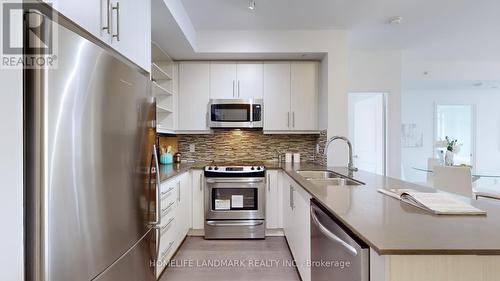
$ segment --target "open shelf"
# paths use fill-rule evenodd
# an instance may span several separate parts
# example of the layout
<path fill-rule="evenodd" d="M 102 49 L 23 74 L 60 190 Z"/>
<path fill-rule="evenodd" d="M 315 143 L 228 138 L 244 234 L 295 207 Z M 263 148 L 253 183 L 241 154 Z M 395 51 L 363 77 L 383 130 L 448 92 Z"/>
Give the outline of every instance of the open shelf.
<path fill-rule="evenodd" d="M 159 84 L 157 82 L 153 81 L 153 90 L 154 96 L 164 95 L 168 95 L 169 96 L 173 95 L 173 93 L 172 91 L 167 89 Z"/>
<path fill-rule="evenodd" d="M 169 74 L 159 66 L 156 62 L 152 62 L 151 69 L 152 73 L 152 77 L 154 81 L 159 80 L 172 80 L 172 78 L 170 74 Z"/>

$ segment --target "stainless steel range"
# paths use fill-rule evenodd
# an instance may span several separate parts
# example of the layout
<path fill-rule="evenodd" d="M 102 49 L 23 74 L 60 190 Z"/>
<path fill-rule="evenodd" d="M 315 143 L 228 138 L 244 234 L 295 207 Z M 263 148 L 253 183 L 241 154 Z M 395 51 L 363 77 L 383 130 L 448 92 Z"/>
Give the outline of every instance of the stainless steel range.
<path fill-rule="evenodd" d="M 265 239 L 265 167 L 260 165 L 256 166 L 214 166 L 205 166 L 204 171 L 207 189 L 205 193 L 205 239 Z"/>

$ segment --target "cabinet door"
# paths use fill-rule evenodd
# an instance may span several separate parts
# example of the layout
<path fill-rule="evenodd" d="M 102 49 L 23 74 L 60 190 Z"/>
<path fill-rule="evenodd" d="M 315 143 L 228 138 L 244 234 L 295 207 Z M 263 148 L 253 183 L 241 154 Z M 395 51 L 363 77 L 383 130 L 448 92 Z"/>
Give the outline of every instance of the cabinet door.
<path fill-rule="evenodd" d="M 204 190 L 205 188 L 203 172 L 202 170 L 192 170 L 192 176 L 191 180 L 192 184 L 192 229 L 204 229 L 204 221 L 205 223 L 204 214 Z"/>
<path fill-rule="evenodd" d="M 280 191 L 279 193 L 280 187 L 278 181 L 278 170 L 269 170 L 266 174 L 266 179 L 267 183 L 266 190 L 266 227 L 269 229 L 280 228 L 280 217 L 279 219 L 281 213 L 279 208 L 281 204 L 280 203 L 281 197 L 279 197 Z"/>
<path fill-rule="evenodd" d="M 264 130 L 271 131 L 289 130 L 291 116 L 290 107 L 290 62 L 271 62 L 264 64 Z"/>
<path fill-rule="evenodd" d="M 310 259 L 310 217 L 310 195 L 300 186 L 294 183 L 294 199 L 293 219 L 294 225 L 293 229 L 294 233 L 294 246 L 292 251 L 297 264 L 299 272 L 303 281 L 311 281 L 310 268 L 307 264 Z"/>
<path fill-rule="evenodd" d="M 43 1 L 49 3 L 59 12 L 89 32 L 103 41 L 109 44 L 109 36 L 108 31 L 103 29 L 103 28 L 108 26 L 107 22 L 107 0 L 88 0 L 84 2 L 80 0 L 54 0 L 52 1 Z"/>
<path fill-rule="evenodd" d="M 291 119 L 291 130 L 318 130 L 318 107 L 317 103 L 318 97 L 318 63 L 314 62 L 291 62 L 291 110 L 292 114 Z"/>
<path fill-rule="evenodd" d="M 236 63 L 226 62 L 210 62 L 210 99 L 224 99 L 237 98 L 236 93 L 237 82 L 236 79 Z"/>
<path fill-rule="evenodd" d="M 259 98 L 259 99 L 263 97 L 263 62 L 246 62 L 244 63 L 237 63 L 237 85 L 236 97 L 242 99 Z"/>
<path fill-rule="evenodd" d="M 179 72 L 178 123 L 178 130 L 199 131 L 205 131 L 210 129 L 207 126 L 207 112 L 209 97 L 210 80 L 209 67 L 209 63 L 203 62 L 182 62 L 179 66 Z"/>
<path fill-rule="evenodd" d="M 291 204 L 293 188 L 290 184 L 286 176 L 282 176 L 282 196 L 283 200 L 282 204 L 283 222 L 283 226 L 284 232 L 290 246 L 291 248 L 291 238 L 293 238 L 292 225 L 293 227 L 292 216 L 293 213 L 292 208 L 292 204 Z"/>
<path fill-rule="evenodd" d="M 183 238 L 186 236 L 192 224 L 192 191 L 191 178 L 189 173 L 186 173 L 181 176 L 180 183 L 181 194 L 180 197 L 182 207 L 183 217 Z"/>
<path fill-rule="evenodd" d="M 150 0 L 111 0 L 111 6 L 114 7 L 111 11 L 111 46 L 127 58 L 146 70 L 150 72 L 151 66 L 151 4 Z"/>

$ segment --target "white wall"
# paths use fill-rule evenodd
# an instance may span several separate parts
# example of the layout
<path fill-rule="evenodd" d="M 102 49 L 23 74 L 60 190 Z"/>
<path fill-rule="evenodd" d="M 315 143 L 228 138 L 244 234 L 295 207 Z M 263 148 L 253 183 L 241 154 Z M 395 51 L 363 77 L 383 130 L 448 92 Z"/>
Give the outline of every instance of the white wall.
<path fill-rule="evenodd" d="M 386 51 L 349 50 L 349 92 L 383 92 L 388 94 L 387 103 L 387 111 L 388 119 L 387 130 L 388 134 L 387 141 L 387 168 L 387 175 L 396 178 L 400 178 L 401 172 L 401 150 L 400 148 L 401 138 L 401 76 L 402 70 L 401 51 L 384 50 Z"/>
<path fill-rule="evenodd" d="M 476 161 L 475 166 L 477 171 L 500 171 L 500 128 L 500 112 L 499 108 L 500 100 L 500 89 L 415 89 L 404 91 L 402 97 L 402 123 L 415 123 L 422 130 L 423 136 L 423 147 L 417 148 L 402 148 L 402 159 L 404 170 L 405 178 L 410 181 L 425 181 L 425 173 L 414 170 L 413 167 L 426 167 L 427 163 L 427 158 L 433 157 L 434 117 L 435 104 L 472 104 L 476 106 Z"/>

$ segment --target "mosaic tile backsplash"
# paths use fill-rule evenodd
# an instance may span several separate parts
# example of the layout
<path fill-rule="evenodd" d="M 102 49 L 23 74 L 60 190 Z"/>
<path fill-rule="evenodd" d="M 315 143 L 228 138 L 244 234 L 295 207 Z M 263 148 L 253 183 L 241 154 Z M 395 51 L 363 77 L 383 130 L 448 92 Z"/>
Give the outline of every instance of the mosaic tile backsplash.
<path fill-rule="evenodd" d="M 326 162 L 322 154 L 324 145 L 326 141 L 326 130 L 321 132 L 321 134 L 306 134 L 302 135 L 294 134 L 277 134 L 269 135 L 265 134 L 261 131 L 245 130 L 220 130 L 215 130 L 213 134 L 193 135 L 178 135 L 178 150 L 182 155 L 182 159 L 189 160 L 203 161 L 232 162 L 251 162 L 271 160 L 276 160 L 279 153 L 301 153 L 301 161 L 313 161 L 322 164 Z M 195 152 L 189 152 L 189 144 L 195 144 Z M 319 144 L 320 154 L 316 154 L 316 145 Z"/>

